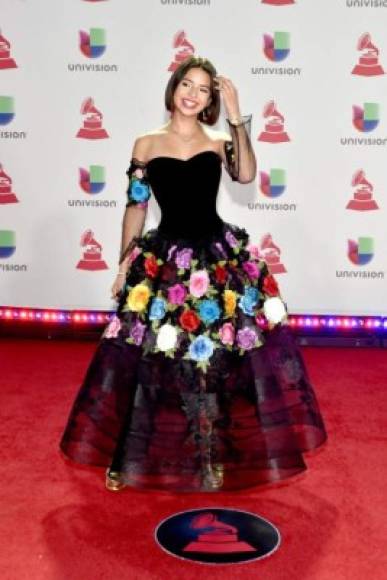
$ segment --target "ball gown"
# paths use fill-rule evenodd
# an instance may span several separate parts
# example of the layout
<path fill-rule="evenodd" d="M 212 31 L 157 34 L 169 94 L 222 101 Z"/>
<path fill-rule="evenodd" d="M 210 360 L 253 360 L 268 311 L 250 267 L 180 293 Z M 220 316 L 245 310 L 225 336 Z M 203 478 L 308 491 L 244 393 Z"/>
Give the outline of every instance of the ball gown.
<path fill-rule="evenodd" d="M 223 220 L 217 213 L 216 204 L 223 164 L 219 152 L 204 150 L 187 159 L 159 156 L 145 162 L 132 157 L 128 172 L 127 211 L 145 211 L 152 194 L 162 211 L 159 225 L 142 235 L 133 236 L 123 254 L 129 259 L 129 268 L 115 312 L 102 334 L 72 407 L 60 441 L 60 448 L 66 457 L 82 464 L 104 467 L 119 482 L 134 487 L 174 491 L 211 491 L 234 490 L 286 479 L 307 469 L 304 453 L 321 445 L 327 437 L 322 414 L 301 353 L 288 322 L 287 307 L 275 278 L 243 227 Z M 238 180 L 242 156 L 251 148 L 249 118 L 244 118 L 244 125 L 231 129 L 231 138 L 224 142 L 226 169 L 233 180 Z"/>

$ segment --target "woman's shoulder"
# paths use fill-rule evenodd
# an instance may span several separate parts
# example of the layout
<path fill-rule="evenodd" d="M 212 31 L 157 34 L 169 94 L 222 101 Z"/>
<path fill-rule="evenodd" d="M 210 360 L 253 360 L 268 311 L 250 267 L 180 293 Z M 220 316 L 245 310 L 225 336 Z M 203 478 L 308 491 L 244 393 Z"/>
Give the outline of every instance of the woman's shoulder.
<path fill-rule="evenodd" d="M 165 127 L 159 127 L 159 128 L 151 130 L 145 133 L 138 135 L 135 139 L 133 148 L 132 157 L 145 160 L 149 157 L 150 152 L 152 148 L 160 137 L 165 134 Z"/>

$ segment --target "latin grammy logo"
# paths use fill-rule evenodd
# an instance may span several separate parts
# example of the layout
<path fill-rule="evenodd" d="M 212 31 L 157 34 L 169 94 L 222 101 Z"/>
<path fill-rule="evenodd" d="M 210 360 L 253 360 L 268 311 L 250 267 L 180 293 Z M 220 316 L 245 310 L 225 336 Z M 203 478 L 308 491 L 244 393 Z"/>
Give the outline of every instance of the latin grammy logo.
<path fill-rule="evenodd" d="M 271 273 L 274 274 L 286 273 L 287 271 L 285 267 L 282 263 L 280 258 L 281 252 L 280 248 L 274 243 L 271 234 L 266 234 L 261 241 L 260 248 L 260 252 L 263 258 L 267 263 L 268 266 Z"/>
<path fill-rule="evenodd" d="M 174 61 L 172 61 L 168 68 L 168 71 L 174 72 L 183 61 L 194 54 L 195 50 L 193 45 L 189 42 L 184 31 L 180 29 L 175 35 L 173 41 L 173 48 L 178 49 L 175 55 Z"/>
<path fill-rule="evenodd" d="M 359 170 L 354 175 L 351 183 L 352 187 L 356 188 L 354 192 L 353 197 L 347 204 L 346 209 L 349 209 L 358 211 L 377 210 L 379 208 L 376 202 L 373 198 L 373 185 L 366 179 L 364 170 Z"/>
<path fill-rule="evenodd" d="M 218 554 L 222 553 L 251 552 L 256 552 L 256 548 L 247 543 L 238 539 L 238 531 L 235 526 L 222 522 L 217 515 L 211 512 L 205 512 L 193 517 L 189 526 L 193 530 L 199 532 L 196 540 L 190 542 L 187 546 L 183 548 L 183 552 L 192 552 L 211 553 Z"/>
<path fill-rule="evenodd" d="M 274 101 L 270 101 L 264 108 L 263 115 L 267 121 L 265 125 L 265 130 L 259 135 L 258 140 L 270 143 L 278 143 L 291 141 L 284 129 L 284 117 L 278 110 Z"/>
<path fill-rule="evenodd" d="M 110 137 L 102 125 L 103 116 L 101 112 L 95 107 L 93 99 L 89 96 L 82 104 L 81 109 L 81 113 L 84 117 L 83 126 L 78 132 L 76 136 L 80 138 L 96 140 L 97 139 L 104 139 Z"/>
<path fill-rule="evenodd" d="M 12 179 L 4 172 L 2 164 L 0 164 L 0 204 L 4 204 L 17 203 L 19 201 L 16 196 L 12 191 Z"/>
<path fill-rule="evenodd" d="M 102 246 L 95 240 L 93 230 L 86 230 L 82 236 L 80 244 L 84 249 L 82 259 L 78 263 L 76 267 L 77 269 L 93 271 L 108 269 L 106 262 L 102 258 Z"/>
<path fill-rule="evenodd" d="M 370 33 L 365 33 L 360 38 L 357 45 L 357 50 L 362 52 L 357 65 L 352 69 L 352 74 L 362 76 L 374 76 L 386 74 L 385 73 L 382 67 L 379 63 L 379 49 L 372 43 Z"/>
<path fill-rule="evenodd" d="M 11 46 L 9 41 L 2 35 L 0 30 L 0 69 L 18 68 L 15 60 L 11 57 L 10 50 Z"/>

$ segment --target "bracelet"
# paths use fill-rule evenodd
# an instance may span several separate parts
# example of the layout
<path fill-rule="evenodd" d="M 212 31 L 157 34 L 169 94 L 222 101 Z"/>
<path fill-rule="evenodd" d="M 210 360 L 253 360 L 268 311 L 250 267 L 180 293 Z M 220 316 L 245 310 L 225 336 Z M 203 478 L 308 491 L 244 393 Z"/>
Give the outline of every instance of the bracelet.
<path fill-rule="evenodd" d="M 119 272 L 118 274 L 117 272 L 117 277 L 124 276 L 126 276 L 126 272 Z"/>
<path fill-rule="evenodd" d="M 236 116 L 235 118 L 227 119 L 228 122 L 232 125 L 236 127 L 242 125 L 243 123 L 243 121 L 241 117 L 237 118 Z"/>

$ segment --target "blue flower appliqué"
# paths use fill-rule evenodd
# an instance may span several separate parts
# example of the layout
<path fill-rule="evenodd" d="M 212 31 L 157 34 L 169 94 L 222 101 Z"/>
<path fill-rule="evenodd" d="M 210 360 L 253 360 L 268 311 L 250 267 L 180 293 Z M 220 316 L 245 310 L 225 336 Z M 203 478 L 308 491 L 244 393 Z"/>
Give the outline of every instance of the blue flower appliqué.
<path fill-rule="evenodd" d="M 152 301 L 149 314 L 149 319 L 152 320 L 158 320 L 162 319 L 165 315 L 166 311 L 166 303 L 164 299 L 160 298 L 154 298 Z"/>
<path fill-rule="evenodd" d="M 253 287 L 245 287 L 244 291 L 244 295 L 240 297 L 238 304 L 242 310 L 246 315 L 253 316 L 254 314 L 254 306 L 257 304 L 259 293 L 258 289 Z"/>
<path fill-rule="evenodd" d="M 201 301 L 198 309 L 200 317 L 205 324 L 211 324 L 220 317 L 221 311 L 217 301 L 211 299 L 207 299 Z"/>
<path fill-rule="evenodd" d="M 148 200 L 150 196 L 150 190 L 149 185 L 137 178 L 132 178 L 131 182 L 128 189 L 128 196 L 129 200 L 133 200 L 135 202 L 139 203 L 144 202 Z"/>
<path fill-rule="evenodd" d="M 213 342 L 207 336 L 203 335 L 199 335 L 199 336 L 195 338 L 192 342 L 189 347 L 189 354 L 192 359 L 198 361 L 206 361 L 213 353 L 214 349 Z"/>

